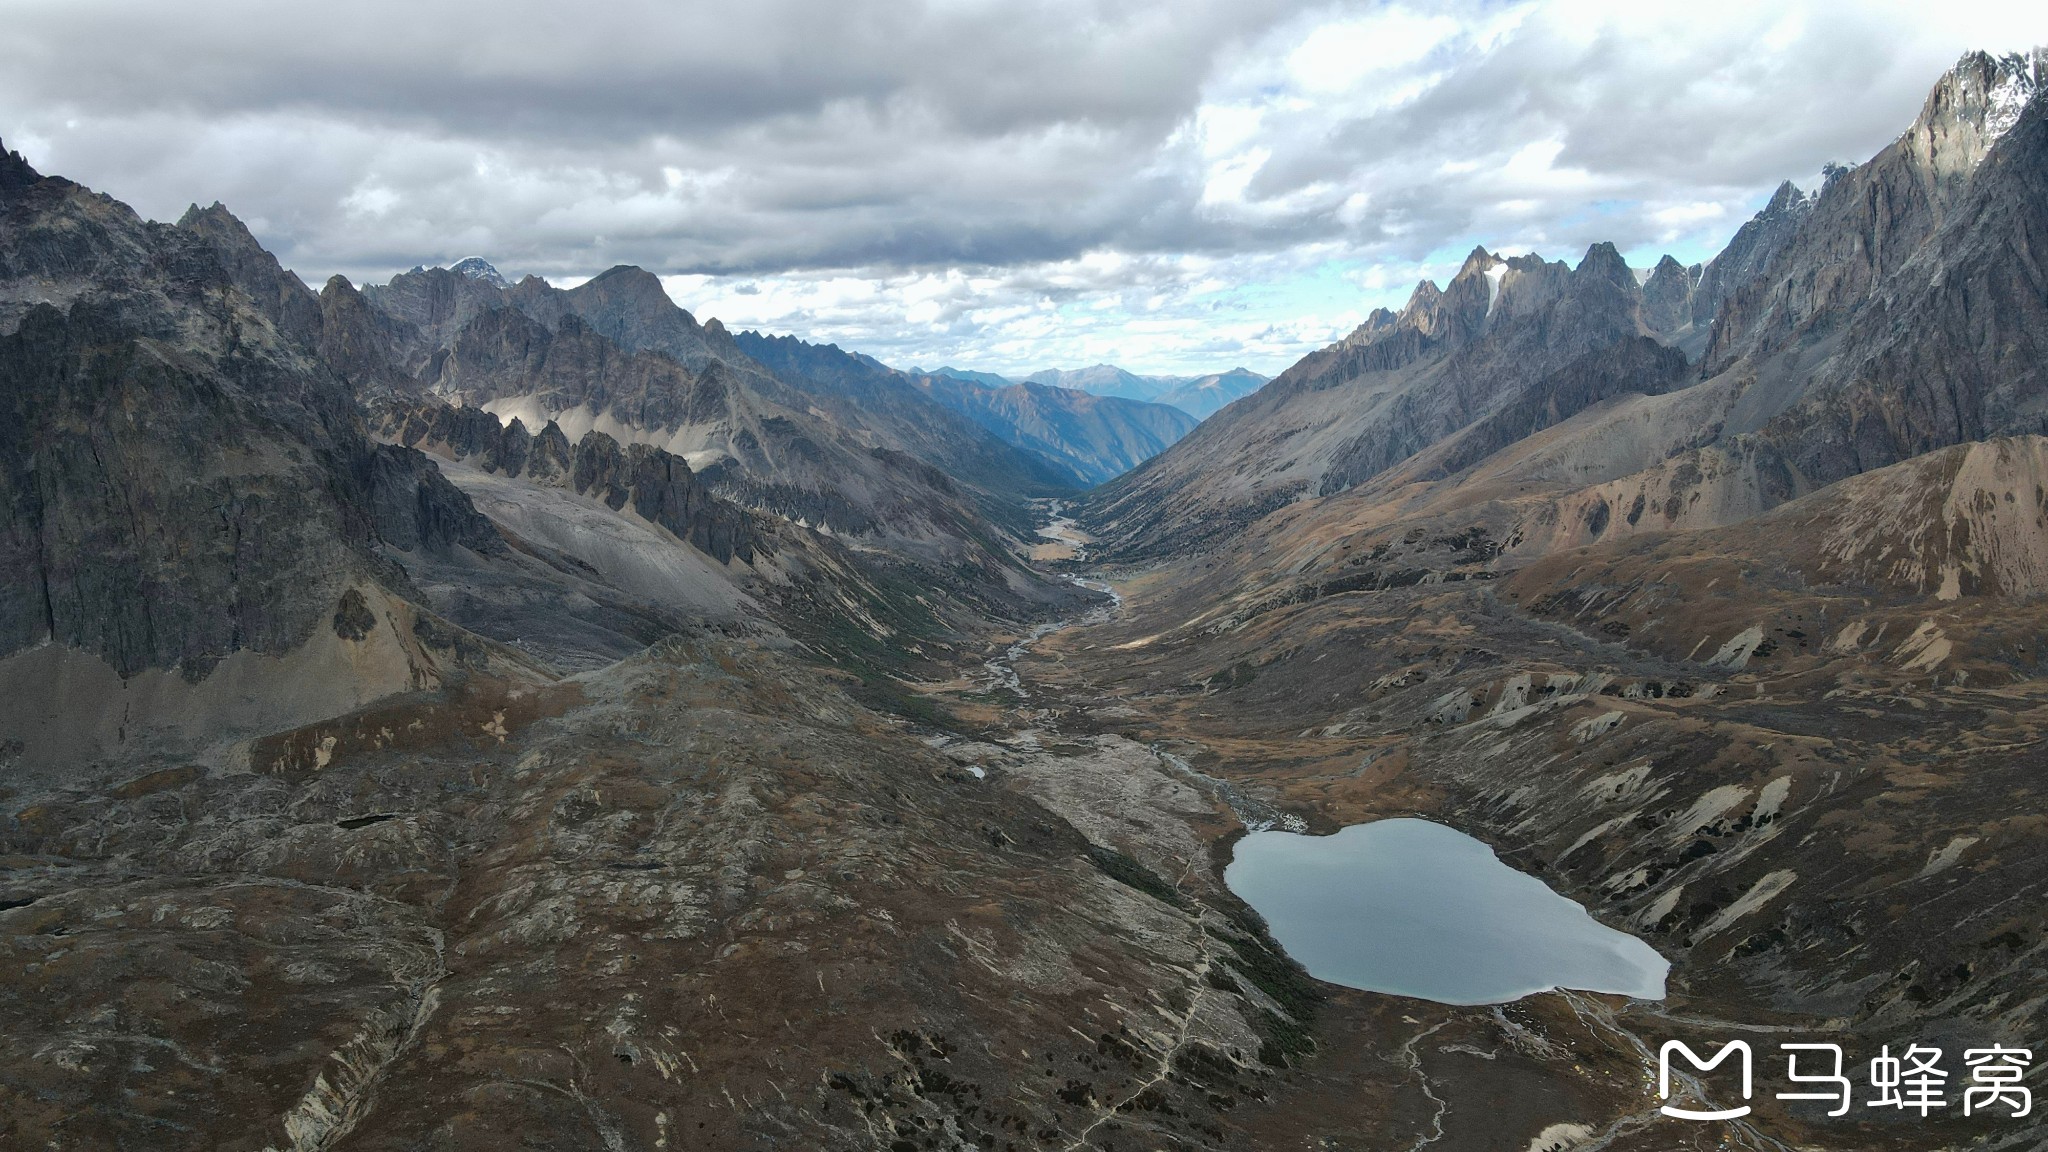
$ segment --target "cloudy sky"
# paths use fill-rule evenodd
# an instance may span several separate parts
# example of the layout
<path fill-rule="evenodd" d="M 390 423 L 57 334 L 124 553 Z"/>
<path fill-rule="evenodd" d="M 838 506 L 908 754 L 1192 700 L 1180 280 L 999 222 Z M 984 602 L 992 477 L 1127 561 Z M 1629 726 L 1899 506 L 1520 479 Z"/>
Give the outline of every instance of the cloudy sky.
<path fill-rule="evenodd" d="M 1284 0 L 677 0 L 581 5 L 525 0 L 372 0 L 314 5 L 265 0 L 0 0 L 0 137 L 45 171 L 71 176 L 167 220 L 191 202 L 223 201 L 312 285 L 339 271 L 359 282 L 480 253 L 508 272 L 572 284 L 618 262 L 650 267 L 700 317 L 843 344 L 897 363 L 1013 371 L 1111 361 L 1139 371 L 1279 370 L 1428 277 L 1444 278 L 1473 245 L 1575 259 L 1592 240 L 1613 239 L 1634 262 L 1709 257 L 1783 178 L 1808 182 L 1826 160 L 1863 160 L 1906 127 L 1937 76 L 1965 49 L 2011 50 L 2048 39 L 2048 8 L 2038 3 L 1566 0 L 1523 3 L 1291 3 Z"/>

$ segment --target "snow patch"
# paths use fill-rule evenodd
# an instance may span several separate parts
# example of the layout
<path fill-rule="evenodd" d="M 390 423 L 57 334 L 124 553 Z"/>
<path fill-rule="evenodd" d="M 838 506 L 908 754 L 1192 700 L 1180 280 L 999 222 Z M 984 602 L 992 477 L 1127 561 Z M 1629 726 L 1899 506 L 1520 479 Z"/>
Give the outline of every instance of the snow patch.
<path fill-rule="evenodd" d="M 1941 571 L 1941 582 L 1936 594 L 1938 600 L 1946 602 L 1958 599 L 1961 594 L 1961 571 L 1959 566 L 1953 563 L 1943 564 Z"/>
<path fill-rule="evenodd" d="M 1674 911 L 1686 886 L 1680 885 L 1666 891 L 1637 917 L 1636 922 L 1644 928 L 1653 928 Z"/>
<path fill-rule="evenodd" d="M 472 257 L 464 258 L 449 269 L 469 279 L 480 281 L 501 289 L 510 288 L 510 283 L 492 264 L 480 257 Z"/>
<path fill-rule="evenodd" d="M 1951 654 L 1953 646 L 1933 620 L 1929 619 L 1922 622 L 1912 635 L 1893 652 L 1894 659 L 1902 661 L 1902 667 L 1908 671 L 1932 670 L 1944 663 Z"/>
<path fill-rule="evenodd" d="M 1574 854 L 1578 850 L 1602 836 L 1621 828 L 1634 818 L 1634 813 L 1628 813 L 1595 826 L 1584 833 L 1556 858 L 1559 862 Z"/>
<path fill-rule="evenodd" d="M 1709 666 L 1725 667 L 1730 670 L 1742 670 L 1765 636 L 1760 623 L 1744 630 L 1724 643 L 1716 653 L 1705 662 Z"/>
<path fill-rule="evenodd" d="M 1984 129 L 1987 146 L 2002 137 L 2017 121 L 2036 91 L 2036 79 L 2023 61 L 2012 61 L 2008 66 L 2019 65 L 2004 75 L 1987 93 Z"/>
<path fill-rule="evenodd" d="M 1956 836 L 1945 846 L 1932 854 L 1923 869 L 1917 874 L 1916 879 L 1928 877 L 1942 872 L 1955 865 L 1964 852 L 1969 848 L 1980 842 L 1980 838 L 1975 836 Z"/>
<path fill-rule="evenodd" d="M 1545 1128 L 1531 1140 L 1525 1152 L 1568 1152 L 1591 1139 L 1595 1131 L 1587 1125 L 1572 1123 L 1556 1123 Z"/>
<path fill-rule="evenodd" d="M 1527 707 L 1529 692 L 1532 686 L 1532 679 L 1529 674 L 1523 673 L 1510 678 L 1504 685 L 1499 699 L 1490 714 L 1496 716 Z"/>
<path fill-rule="evenodd" d="M 1792 783 L 1791 776 L 1783 776 L 1772 779 L 1761 790 L 1753 815 L 1753 823 L 1760 824 L 1766 819 L 1775 817 L 1781 810 L 1784 802 L 1789 795 Z"/>
<path fill-rule="evenodd" d="M 1827 647 L 1828 653 L 1846 653 L 1856 651 L 1860 646 L 1862 638 L 1868 627 L 1868 621 L 1857 620 L 1843 626 Z"/>
<path fill-rule="evenodd" d="M 1730 926 L 1745 916 L 1760 909 L 1791 886 L 1796 879 L 1796 872 L 1789 870 L 1778 870 L 1770 873 L 1759 879 L 1751 889 L 1720 913 L 1695 935 L 1695 941 L 1702 941 Z"/>
<path fill-rule="evenodd" d="M 1619 711 L 1610 711 L 1601 715 L 1578 723 L 1571 730 L 1572 737 L 1580 743 L 1586 743 L 1607 733 L 1619 725 L 1624 717 L 1624 713 Z"/>
<path fill-rule="evenodd" d="M 1596 778 L 1584 786 L 1581 791 L 1588 801 L 1597 804 L 1611 803 L 1626 799 L 1632 799 L 1641 793 L 1650 773 L 1652 765 L 1647 762 L 1621 772 Z"/>
<path fill-rule="evenodd" d="M 1676 841 L 1692 836 L 1708 824 L 1717 820 L 1740 805 L 1749 795 L 1748 788 L 1737 783 L 1717 787 L 1705 793 L 1672 825 L 1668 835 L 1671 840 Z"/>
<path fill-rule="evenodd" d="M 1471 691 L 1459 687 L 1439 697 L 1430 703 L 1427 719 L 1439 724 L 1463 724 L 1474 704 Z"/>

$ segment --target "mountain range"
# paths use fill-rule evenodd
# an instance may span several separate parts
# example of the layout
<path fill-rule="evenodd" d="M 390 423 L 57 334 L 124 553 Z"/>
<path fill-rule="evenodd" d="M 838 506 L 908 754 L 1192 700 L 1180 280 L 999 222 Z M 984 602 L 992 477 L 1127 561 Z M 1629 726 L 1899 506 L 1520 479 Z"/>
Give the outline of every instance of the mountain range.
<path fill-rule="evenodd" d="M 1699 275 L 1667 258 L 1640 284 L 1611 244 L 1595 244 L 1576 265 L 1474 251 L 1446 287 L 1423 281 L 1400 312 L 1379 310 L 1349 336 L 1293 366 L 1249 402 L 1203 424 L 1185 443 L 1107 488 L 1091 505 L 1095 525 L 1134 556 L 1185 544 L 1190 524 L 1217 538 L 1300 498 L 1389 492 L 1396 484 L 1462 478 L 1478 463 L 1542 443 L 1542 457 L 1514 474 L 1554 488 L 1635 482 L 1645 501 L 1604 517 L 1587 511 L 1585 543 L 1607 532 L 1660 530 L 1755 514 L 1832 481 L 1954 442 L 2043 430 L 2030 357 L 2043 333 L 2027 272 L 2033 229 L 2026 136 L 2000 91 L 2034 87 L 2031 59 L 1978 57 L 1963 63 L 1934 90 L 1915 125 L 1864 166 L 1830 168 L 1825 186 L 1810 196 L 1787 184 Z M 1500 533 L 1505 540 L 1555 539 L 1558 509 L 1526 497 L 1540 507 Z M 1966 283 L 1987 306 L 1959 315 L 1953 283 Z M 1709 307 L 1717 319 L 1703 335 L 1696 316 Z"/>
<path fill-rule="evenodd" d="M 1559 260 L 1487 250 L 1268 381 L 1242 371 L 1170 383 L 1102 367 L 1021 379 L 895 369 L 859 352 L 700 321 L 634 266 L 564 289 L 474 260 L 311 291 L 219 203 L 163 224 L 0 150 L 0 900 L 0 1145 L 116 1148 L 1011 1149 L 2033 1147 L 2037 1130 L 2006 1114 L 1808 1107 L 1759 1088 L 1725 1121 L 1672 1120 L 1654 1054 L 1746 1037 L 1774 1076 L 1784 1042 L 1840 1044 L 1860 1066 L 1882 1051 L 2033 1046 L 2048 955 L 2048 376 L 2048 54 L 1963 56 L 1892 144 L 1807 191 L 1785 184 L 1711 261 L 1633 269 L 1608 242 Z M 1242 836 L 1317 836 L 1392 816 L 1450 824 L 1672 964 L 1662 1000 L 1553 989 L 1494 1006 L 1442 1003 L 1315 980 L 1224 875 Z M 1703 1073 L 1680 1091 L 1734 1099 Z"/>
<path fill-rule="evenodd" d="M 1242 368 L 1199 376 L 1137 375 L 1111 365 L 1101 364 L 1078 370 L 1045 369 L 1026 376 L 1020 382 L 1172 406 L 1201 421 L 1238 398 L 1256 392 L 1269 378 Z M 1002 389 L 1020 383 L 998 374 L 941 367 L 929 375 L 953 378 Z"/>

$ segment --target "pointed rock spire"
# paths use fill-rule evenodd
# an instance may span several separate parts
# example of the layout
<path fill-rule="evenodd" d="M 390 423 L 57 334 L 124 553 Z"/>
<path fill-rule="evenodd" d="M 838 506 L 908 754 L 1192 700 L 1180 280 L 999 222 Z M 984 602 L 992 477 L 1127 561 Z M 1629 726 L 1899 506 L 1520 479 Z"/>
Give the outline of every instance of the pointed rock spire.
<path fill-rule="evenodd" d="M 10 151 L 5 148 L 4 142 L 0 142 L 0 194 L 9 194 L 28 187 L 40 181 L 42 177 L 19 152 Z"/>
<path fill-rule="evenodd" d="M 1595 277 L 1616 283 L 1634 285 L 1633 275 L 1626 262 L 1612 242 L 1603 241 L 1591 245 L 1578 267 L 1574 271 L 1575 278 Z"/>
<path fill-rule="evenodd" d="M 1463 263 L 1457 276 L 1462 277 L 1472 274 L 1482 274 L 1501 262 L 1501 258 L 1491 253 L 1482 246 L 1475 246 Z"/>
<path fill-rule="evenodd" d="M 1693 321 L 1693 295 L 1699 272 L 1698 266 L 1688 269 L 1667 253 L 1659 261 L 1642 287 L 1644 323 L 1665 342 L 1671 342 L 1690 327 Z"/>

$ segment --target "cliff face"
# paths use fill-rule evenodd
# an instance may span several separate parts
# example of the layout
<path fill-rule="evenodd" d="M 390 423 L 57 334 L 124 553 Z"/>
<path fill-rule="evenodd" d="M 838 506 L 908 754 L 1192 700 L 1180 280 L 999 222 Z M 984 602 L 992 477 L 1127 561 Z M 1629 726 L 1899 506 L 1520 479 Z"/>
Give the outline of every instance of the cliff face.
<path fill-rule="evenodd" d="M 292 273 L 283 269 L 274 256 L 262 247 L 245 225 L 218 202 L 206 209 L 192 206 L 175 226 L 203 240 L 212 249 L 231 282 L 246 293 L 251 304 L 268 319 L 282 337 L 305 346 L 317 346 L 322 338 L 323 320 L 321 301 Z"/>
<path fill-rule="evenodd" d="M 1739 228 L 1722 251 L 1703 267 L 1690 304 L 1692 325 L 1705 338 L 1710 338 L 1723 303 L 1738 290 L 1746 287 L 1767 269 L 1782 250 L 1794 240 L 1816 200 L 1788 181 L 1781 184 L 1762 210 Z"/>
<path fill-rule="evenodd" d="M 0 597 L 0 656 L 47 640 L 102 657 L 125 677 L 147 668 L 176 668 L 197 679 L 238 649 L 273 654 L 297 647 L 330 615 L 344 586 L 368 578 L 402 593 L 408 582 L 389 550 L 502 547 L 488 523 L 415 452 L 372 442 L 345 387 L 286 334 L 307 322 L 309 296 L 291 293 L 270 261 L 222 259 L 206 217 L 197 230 L 144 224 L 124 207 L 60 179 L 24 183 L 19 170 L 0 202 L 0 290 L 18 309 L 0 343 L 0 568 L 9 575 Z M 259 297 L 239 287 L 245 279 L 269 283 Z"/>
<path fill-rule="evenodd" d="M 1693 331 L 1693 314 L 1698 295 L 1698 286 L 1704 274 L 1704 266 L 1696 265 L 1688 268 L 1669 255 L 1664 255 L 1642 285 L 1642 316 L 1645 327 L 1661 341 L 1668 344 L 1682 345 Z"/>
<path fill-rule="evenodd" d="M 538 411 L 564 412 L 574 409 L 605 413 L 634 427 L 657 433 L 727 420 L 736 382 L 721 361 L 694 372 L 663 356 L 630 352 L 588 327 L 573 314 L 564 316 L 552 330 L 518 310 L 498 307 L 478 314 L 460 330 L 451 346 L 437 352 L 421 373 L 423 387 L 439 395 L 476 401 L 513 396 L 527 398 Z"/>
<path fill-rule="evenodd" d="M 1824 188 L 1805 206 L 1791 202 L 1798 193 L 1786 186 L 1759 220 L 1759 226 L 1738 259 L 1730 262 L 1731 281 L 1704 358 L 1703 377 L 1724 371 L 1740 358 L 1824 334 L 1859 306 L 1883 278 L 1895 273 L 1940 229 L 1969 189 L 1981 164 L 2040 86 L 2041 56 L 1966 55 L 1932 90 L 1913 126 L 1879 154 L 1855 169 L 1831 168 Z M 1744 279 L 1740 274 L 1754 264 L 1757 270 Z"/>
<path fill-rule="evenodd" d="M 2048 102 L 2034 100 L 1971 173 L 1966 185 L 1944 203 L 1942 223 L 1911 256 L 1873 286 L 1864 305 L 1842 327 L 1838 353 L 1818 367 L 1795 400 L 1763 426 L 1762 432 L 1811 482 L 1822 483 L 1894 463 L 1933 449 L 1992 436 L 2048 432 L 2048 280 L 2042 272 L 2048 241 Z"/>
<path fill-rule="evenodd" d="M 681 458 L 646 443 L 624 445 L 602 432 L 590 430 L 571 448 L 559 425 L 550 421 L 536 437 L 516 417 L 505 424 L 480 409 L 427 402 L 386 411 L 379 421 L 383 431 L 409 449 L 418 446 L 441 450 L 458 460 L 466 459 L 485 472 L 566 489 L 597 499 L 616 512 L 630 505 L 635 514 L 664 528 L 720 562 L 754 562 L 757 538 L 745 511 L 711 493 Z"/>
<path fill-rule="evenodd" d="M 1611 244 L 1594 245 L 1576 268 L 1566 272 L 1562 264 L 1515 267 L 1511 261 L 1496 287 L 1488 273 L 1499 265 L 1475 254 L 1442 298 L 1442 314 L 1431 319 L 1449 353 L 1429 379 L 1400 396 L 1382 416 L 1338 449 L 1318 487 L 1325 495 L 1354 487 L 1463 428 L 1476 417 L 1528 399 L 1539 407 L 1547 403 L 1545 382 L 1571 365 L 1607 355 L 1644 331 L 1641 294 L 1628 267 Z M 1665 382 L 1650 378 L 1641 387 L 1656 388 Z"/>

